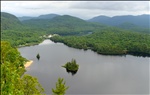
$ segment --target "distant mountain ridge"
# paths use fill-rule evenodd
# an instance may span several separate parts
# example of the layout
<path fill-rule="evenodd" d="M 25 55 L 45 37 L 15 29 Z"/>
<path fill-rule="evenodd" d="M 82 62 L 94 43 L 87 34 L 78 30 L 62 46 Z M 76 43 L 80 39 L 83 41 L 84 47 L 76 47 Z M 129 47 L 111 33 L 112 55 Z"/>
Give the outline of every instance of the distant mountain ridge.
<path fill-rule="evenodd" d="M 38 17 L 36 18 L 41 19 L 51 19 L 57 16 L 61 16 L 57 14 L 47 14 L 45 15 L 41 15 Z"/>
<path fill-rule="evenodd" d="M 111 26 L 123 29 L 139 32 L 145 32 L 149 33 L 150 31 L 150 15 L 140 15 L 136 16 L 128 15 L 119 16 L 109 17 L 103 15 L 99 16 L 93 18 L 88 20 L 84 20 L 80 18 L 68 15 L 49 14 L 41 15 L 37 17 L 25 17 L 27 16 L 21 17 L 17 17 L 11 14 L 3 12 L 1 12 L 1 24 L 2 22 L 1 29 L 3 30 L 20 26 L 18 25 L 22 25 L 22 24 L 26 26 L 38 28 L 60 28 L 64 29 L 67 28 L 71 29 L 71 32 L 74 29 L 79 28 L 84 30 L 88 28 L 89 30 L 93 29 L 93 27 L 98 28 L 100 28 L 104 26 Z M 91 29 L 88 27 L 92 27 L 92 28 Z"/>
<path fill-rule="evenodd" d="M 146 28 L 149 28 L 150 26 L 150 15 L 146 14 L 142 14 L 144 15 L 132 16 L 134 15 L 128 15 L 118 16 L 110 17 L 102 15 L 100 16 L 94 17 L 86 21 L 91 22 L 95 22 L 111 26 L 123 26 L 121 25 L 124 24 L 124 27 L 125 27 L 126 24 L 123 23 L 125 23 L 135 24 L 134 25 L 134 26 Z M 46 15 L 41 15 L 37 17 L 18 17 L 20 21 L 35 19 L 52 19 L 56 17 L 62 16 L 66 16 L 65 15 L 51 14 L 44 14 Z M 126 26 L 127 28 L 129 25 Z"/>
<path fill-rule="evenodd" d="M 47 30 L 47 32 L 55 33 L 61 35 L 81 35 L 86 34 L 94 30 L 95 29 L 101 29 L 99 28 L 104 29 L 102 28 L 107 27 L 106 25 L 98 24 L 99 23 L 88 22 L 84 20 L 77 17 L 72 16 L 68 15 L 63 15 L 61 16 L 56 16 L 51 19 L 31 19 L 22 21 L 22 22 L 25 26 L 32 27 L 36 28 L 41 29 Z"/>
<path fill-rule="evenodd" d="M 112 17 L 102 16 L 92 17 L 94 18 L 87 20 L 90 22 L 96 22 L 101 23 L 112 26 L 117 26 L 124 23 L 131 23 L 144 28 L 149 28 L 150 26 L 150 15 L 143 14 L 143 15 L 134 16 L 130 15 L 116 16 Z"/>
<path fill-rule="evenodd" d="M 91 22 L 88 22 L 82 19 L 68 15 L 64 15 L 60 16 L 62 15 L 58 15 L 56 16 L 55 16 L 51 19 L 45 19 L 47 18 L 43 19 L 31 19 L 22 21 L 23 24 L 27 25 L 31 25 L 41 27 L 72 27 L 72 28 L 77 26 L 80 27 L 84 26 L 88 26 L 92 24 L 93 25 Z M 97 24 L 97 26 L 100 26 L 100 24 Z M 95 23 L 94 25 L 96 25 Z"/>
<path fill-rule="evenodd" d="M 27 16 L 19 17 L 17 18 L 21 21 L 33 19 L 51 19 L 57 16 L 61 16 L 57 14 L 44 14 L 46 15 L 41 15 L 37 17 L 31 17 Z"/>

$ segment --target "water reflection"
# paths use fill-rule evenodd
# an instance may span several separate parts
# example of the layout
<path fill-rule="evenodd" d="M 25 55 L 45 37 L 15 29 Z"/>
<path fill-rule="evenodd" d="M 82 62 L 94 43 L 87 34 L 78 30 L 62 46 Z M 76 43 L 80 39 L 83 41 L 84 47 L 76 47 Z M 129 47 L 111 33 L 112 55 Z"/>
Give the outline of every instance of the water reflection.
<path fill-rule="evenodd" d="M 79 70 L 76 71 L 71 71 L 67 69 L 66 68 L 66 72 L 71 73 L 73 77 L 77 72 Z"/>
<path fill-rule="evenodd" d="M 40 57 L 39 53 L 38 52 L 37 56 L 36 56 L 39 61 Z"/>

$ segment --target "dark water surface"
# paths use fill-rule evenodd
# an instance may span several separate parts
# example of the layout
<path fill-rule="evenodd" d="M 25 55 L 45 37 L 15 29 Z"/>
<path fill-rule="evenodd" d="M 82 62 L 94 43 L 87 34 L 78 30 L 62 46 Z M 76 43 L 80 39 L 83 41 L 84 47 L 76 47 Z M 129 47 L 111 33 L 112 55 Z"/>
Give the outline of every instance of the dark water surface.
<path fill-rule="evenodd" d="M 90 50 L 85 51 L 68 47 L 65 45 L 61 43 L 54 43 L 50 40 L 46 40 L 40 44 L 35 46 L 25 47 L 19 48 L 19 52 L 20 51 L 22 56 L 30 60 L 34 61 L 32 65 L 28 68 L 26 73 L 38 78 L 39 82 L 41 83 L 45 90 L 47 95 L 51 94 L 51 89 L 54 88 L 58 78 L 61 77 L 65 79 L 66 83 L 66 85 L 70 87 L 67 91 L 67 95 L 95 95 L 93 94 L 102 95 L 106 95 L 111 94 L 115 95 L 126 94 L 130 95 L 132 94 L 141 95 L 146 94 L 148 95 L 149 91 L 149 62 L 150 58 L 145 57 L 138 57 L 129 55 L 125 56 L 106 56 L 97 54 Z M 66 63 L 66 62 L 71 61 L 72 58 L 76 59 L 76 60 L 79 65 L 79 70 L 73 77 L 71 73 L 67 73 L 65 69 L 66 68 L 60 67 Z M 40 60 L 37 60 L 36 56 L 39 52 L 40 56 Z"/>

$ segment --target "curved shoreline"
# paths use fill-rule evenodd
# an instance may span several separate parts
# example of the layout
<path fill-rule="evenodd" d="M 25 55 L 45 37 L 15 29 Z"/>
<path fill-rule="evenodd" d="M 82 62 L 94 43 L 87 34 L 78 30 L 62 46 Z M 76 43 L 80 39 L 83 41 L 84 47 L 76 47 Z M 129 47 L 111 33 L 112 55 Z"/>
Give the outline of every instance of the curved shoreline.
<path fill-rule="evenodd" d="M 28 61 L 24 64 L 25 68 L 29 67 L 33 62 L 34 61 L 30 60 Z"/>

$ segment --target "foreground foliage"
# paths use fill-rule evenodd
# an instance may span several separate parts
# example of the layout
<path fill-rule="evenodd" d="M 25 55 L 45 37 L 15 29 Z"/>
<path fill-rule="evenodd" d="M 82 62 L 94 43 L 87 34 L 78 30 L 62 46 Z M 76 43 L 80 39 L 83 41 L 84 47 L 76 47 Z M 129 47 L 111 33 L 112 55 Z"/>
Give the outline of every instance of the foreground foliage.
<path fill-rule="evenodd" d="M 8 42 L 2 41 L 1 42 L 1 57 L 2 55 L 1 62 L 1 93 L 3 95 L 34 95 L 32 94 L 39 95 L 43 95 L 44 91 L 44 90 L 37 80 L 37 79 L 29 75 L 23 75 L 25 71 L 24 63 L 27 61 L 26 59 L 22 57 L 16 48 L 12 48 L 10 44 Z"/>
<path fill-rule="evenodd" d="M 63 78 L 58 78 L 58 80 L 56 84 L 56 89 L 52 88 L 53 95 L 65 95 L 66 91 L 69 87 L 65 85 L 67 84 L 65 83 Z"/>

